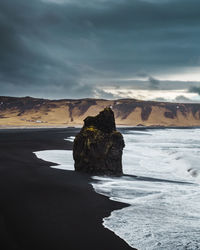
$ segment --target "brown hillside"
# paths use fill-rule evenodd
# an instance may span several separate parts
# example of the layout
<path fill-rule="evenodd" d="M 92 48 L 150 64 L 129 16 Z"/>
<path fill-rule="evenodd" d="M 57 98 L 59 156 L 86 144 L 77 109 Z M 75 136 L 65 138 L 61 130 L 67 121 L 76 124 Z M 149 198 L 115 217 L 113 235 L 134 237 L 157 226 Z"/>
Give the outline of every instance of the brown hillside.
<path fill-rule="evenodd" d="M 10 97 L 0 97 L 0 127 L 16 127 L 20 126 L 27 127 L 69 126 L 82 125 L 84 118 L 90 115 L 94 116 L 107 106 L 111 106 L 115 114 L 116 121 L 116 125 L 135 126 L 141 125 L 148 126 L 200 126 L 200 104 L 167 103 L 163 102 L 141 101 L 133 99 L 108 100 L 98 99 L 63 100 L 51 100 L 26 97 L 22 98 Z"/>

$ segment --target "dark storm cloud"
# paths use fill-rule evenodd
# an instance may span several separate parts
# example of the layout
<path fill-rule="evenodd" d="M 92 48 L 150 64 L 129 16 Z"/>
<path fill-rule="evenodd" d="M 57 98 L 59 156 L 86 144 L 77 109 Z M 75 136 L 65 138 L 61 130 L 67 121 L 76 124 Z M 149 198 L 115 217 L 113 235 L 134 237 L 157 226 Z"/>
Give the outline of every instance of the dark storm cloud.
<path fill-rule="evenodd" d="M 193 86 L 189 88 L 189 92 L 192 93 L 196 93 L 200 95 L 200 87 L 196 86 Z"/>
<path fill-rule="evenodd" d="M 92 96 L 96 87 L 112 79 L 133 77 L 142 74 L 147 76 L 161 73 L 175 72 L 183 67 L 199 66 L 200 49 L 199 47 L 200 37 L 199 33 L 200 21 L 200 0 L 147 1 L 143 0 L 95 0 L 91 1 L 39 0 L 30 1 L 24 0 L 18 0 L 14 2 L 10 0 L 0 0 L 0 7 L 0 95 L 29 95 L 53 97 L 85 97 Z M 153 87 L 158 86 L 157 80 L 149 77 L 149 81 Z"/>
<path fill-rule="evenodd" d="M 189 103 L 194 102 L 194 101 L 190 99 L 185 97 L 186 96 L 179 95 L 181 96 L 177 96 L 175 99 L 176 102 L 187 103 Z"/>
<path fill-rule="evenodd" d="M 149 77 L 150 89 L 158 89 L 160 81 L 152 77 Z"/>

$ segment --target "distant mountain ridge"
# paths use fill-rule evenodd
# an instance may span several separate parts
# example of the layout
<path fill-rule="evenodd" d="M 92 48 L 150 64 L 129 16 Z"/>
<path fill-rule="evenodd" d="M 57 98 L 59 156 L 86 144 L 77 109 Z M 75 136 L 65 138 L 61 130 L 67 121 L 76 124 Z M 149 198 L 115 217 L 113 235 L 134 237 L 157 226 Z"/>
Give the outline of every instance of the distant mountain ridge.
<path fill-rule="evenodd" d="M 196 103 L 174 103 L 164 102 L 144 101 L 133 99 L 106 100 L 102 99 L 67 99 L 55 100 L 43 99 L 28 97 L 8 97 L 2 96 L 0 99 L 0 126 L 3 127 L 16 127 L 20 126 L 25 127 L 70 126 L 82 125 L 85 118 L 90 115 L 93 116 L 99 113 L 104 107 L 111 106 L 114 112 L 117 125 L 132 126 L 200 126 L 200 104 Z"/>

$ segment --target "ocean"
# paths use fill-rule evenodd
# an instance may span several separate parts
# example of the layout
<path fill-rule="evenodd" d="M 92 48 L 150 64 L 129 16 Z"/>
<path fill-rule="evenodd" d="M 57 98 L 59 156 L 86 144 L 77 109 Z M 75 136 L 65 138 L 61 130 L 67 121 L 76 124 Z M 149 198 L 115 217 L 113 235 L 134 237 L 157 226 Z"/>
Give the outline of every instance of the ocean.
<path fill-rule="evenodd" d="M 123 239 L 131 246 L 141 250 L 158 250 L 187 249 L 189 250 L 200 249 L 200 146 L 200 129 L 156 129 L 138 130 L 126 129 L 122 131 L 126 146 L 123 153 L 123 169 L 125 176 L 112 178 L 94 176 L 93 186 L 95 191 L 108 197 L 113 200 L 129 204 L 129 206 L 120 210 L 113 211 L 109 217 L 103 219 L 103 226 L 107 228 Z M 69 170 L 74 170 L 73 163 L 72 151 L 60 150 L 49 150 L 45 151 L 35 152 L 38 158 L 59 164 L 56 166 L 52 167 Z M 73 141 L 73 136 L 65 139 Z"/>

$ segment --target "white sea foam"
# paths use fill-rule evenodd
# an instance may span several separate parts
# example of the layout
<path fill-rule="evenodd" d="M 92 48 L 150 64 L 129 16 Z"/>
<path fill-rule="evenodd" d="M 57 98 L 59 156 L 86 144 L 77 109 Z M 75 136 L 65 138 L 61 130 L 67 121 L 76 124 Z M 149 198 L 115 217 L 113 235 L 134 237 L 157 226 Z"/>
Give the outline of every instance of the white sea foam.
<path fill-rule="evenodd" d="M 67 141 L 73 142 L 75 138 L 74 136 L 71 136 L 66 139 L 63 139 Z"/>
<path fill-rule="evenodd" d="M 57 163 L 59 165 L 55 166 L 51 166 L 51 168 L 55 168 L 65 170 L 74 170 L 72 152 L 71 150 L 46 150 L 42 151 L 34 152 L 38 158 L 42 159 L 49 162 Z"/>
<path fill-rule="evenodd" d="M 200 160 L 200 129 L 192 129 L 190 130 L 151 130 L 148 132 L 142 132 L 130 131 L 124 135 L 126 146 L 123 157 L 124 174 L 134 174 L 145 177 L 160 178 L 164 180 L 191 182 L 192 184 L 152 181 L 144 181 L 130 177 L 112 178 L 94 177 L 101 182 L 93 184 L 96 191 L 110 197 L 114 200 L 124 202 L 132 205 L 119 211 L 113 211 L 110 217 L 104 219 L 103 225 L 107 228 L 113 231 L 127 242 L 130 246 L 135 247 L 141 250 L 158 250 L 163 249 L 167 250 L 178 249 L 200 249 L 200 195 L 199 184 Z"/>
<path fill-rule="evenodd" d="M 159 250 L 186 249 L 191 250 L 196 249 L 200 249 L 200 185 L 200 129 L 168 129 L 163 130 L 135 131 L 129 131 L 124 134 L 126 146 L 123 157 L 123 165 L 125 174 L 156 178 L 164 180 L 179 181 L 184 183 L 180 183 L 163 181 L 154 181 L 151 179 L 146 179 L 136 178 L 129 176 L 119 178 L 93 177 L 100 182 L 94 182 L 93 186 L 96 191 L 111 198 L 112 200 L 119 201 L 130 204 L 130 206 L 120 210 L 113 211 L 109 217 L 104 219 L 103 225 L 107 228 L 113 231 L 127 242 L 130 246 L 135 247 L 141 250 Z M 37 156 L 42 159 L 60 164 L 57 168 L 72 170 L 73 166 L 72 151 L 58 150 L 54 151 L 46 151 L 36 152 Z M 67 140 L 73 140 L 73 137 Z"/>

